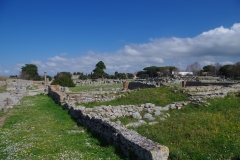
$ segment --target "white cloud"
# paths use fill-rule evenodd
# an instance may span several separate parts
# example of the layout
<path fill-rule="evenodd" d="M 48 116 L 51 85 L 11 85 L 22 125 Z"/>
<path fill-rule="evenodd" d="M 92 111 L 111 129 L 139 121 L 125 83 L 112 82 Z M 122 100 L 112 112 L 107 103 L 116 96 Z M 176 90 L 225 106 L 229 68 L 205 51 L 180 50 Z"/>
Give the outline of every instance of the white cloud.
<path fill-rule="evenodd" d="M 192 38 L 179 38 L 175 37 L 169 38 L 165 38 L 149 39 L 149 43 L 137 44 L 129 44 L 118 50 L 113 53 L 97 53 L 91 50 L 82 56 L 74 58 L 67 58 L 68 53 L 61 53 L 60 56 L 49 57 L 46 62 L 41 62 L 36 60 L 31 62 L 39 66 L 39 71 L 43 73 L 45 71 L 54 75 L 62 71 L 91 73 L 98 61 L 103 61 L 107 67 L 106 72 L 112 74 L 116 71 L 133 73 L 142 69 L 148 66 L 160 66 L 173 65 L 183 70 L 186 69 L 186 66 L 194 62 L 199 62 L 202 66 L 214 63 L 226 64 L 233 63 L 240 61 L 240 23 L 236 23 L 230 28 L 225 28 L 222 26 L 202 33 Z"/>
<path fill-rule="evenodd" d="M 234 62 L 229 61 L 225 61 L 220 63 L 221 65 L 225 65 L 234 64 Z"/>
<path fill-rule="evenodd" d="M 57 61 L 55 62 L 60 61 L 58 62 L 68 61 L 68 59 L 57 56 L 56 56 L 52 58 L 47 58 L 51 61 Z"/>

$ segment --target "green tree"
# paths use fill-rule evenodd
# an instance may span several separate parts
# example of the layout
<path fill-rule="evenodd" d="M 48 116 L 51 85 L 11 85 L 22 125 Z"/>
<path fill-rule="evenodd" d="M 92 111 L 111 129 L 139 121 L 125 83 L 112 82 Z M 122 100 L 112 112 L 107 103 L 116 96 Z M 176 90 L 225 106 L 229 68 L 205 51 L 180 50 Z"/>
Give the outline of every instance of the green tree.
<path fill-rule="evenodd" d="M 231 69 L 233 65 L 229 64 L 227 65 L 225 65 L 220 68 L 220 70 L 219 70 L 221 75 L 226 77 L 230 77 L 231 73 Z"/>
<path fill-rule="evenodd" d="M 208 75 L 215 75 L 215 67 L 212 65 L 208 65 L 203 67 L 203 72 L 208 72 Z"/>
<path fill-rule="evenodd" d="M 119 75 L 118 71 L 115 71 L 114 76 L 116 80 L 118 77 L 118 73 Z"/>
<path fill-rule="evenodd" d="M 100 76 L 102 79 L 105 72 L 103 71 L 107 68 L 106 67 L 104 63 L 105 62 L 100 61 L 96 64 L 94 71 L 93 69 L 94 75 L 95 78 L 99 78 Z"/>
<path fill-rule="evenodd" d="M 54 75 L 54 81 L 50 84 L 53 85 L 58 85 L 66 87 L 75 87 L 75 85 L 72 79 L 71 78 L 71 73 L 69 72 L 62 72 L 58 73 L 55 77 Z"/>
<path fill-rule="evenodd" d="M 24 64 L 26 65 L 21 68 L 22 70 L 20 74 L 20 78 L 28 80 L 41 80 L 41 78 L 38 73 L 38 67 L 34 64 Z"/>

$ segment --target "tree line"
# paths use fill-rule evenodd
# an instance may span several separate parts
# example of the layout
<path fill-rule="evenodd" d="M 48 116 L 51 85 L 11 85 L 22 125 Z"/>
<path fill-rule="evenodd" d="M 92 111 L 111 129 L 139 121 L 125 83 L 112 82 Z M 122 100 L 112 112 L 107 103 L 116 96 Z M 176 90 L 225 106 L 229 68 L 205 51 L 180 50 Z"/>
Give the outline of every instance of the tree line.
<path fill-rule="evenodd" d="M 187 66 L 186 71 L 190 71 L 192 72 L 196 75 L 217 76 L 224 76 L 226 78 L 236 79 L 240 80 L 240 61 L 234 64 L 230 64 L 222 65 L 219 63 L 215 63 L 208 65 L 204 66 L 201 70 L 201 67 L 199 63 L 197 62 L 195 62 Z"/>
<path fill-rule="evenodd" d="M 104 78 L 111 79 L 131 79 L 135 77 L 142 78 L 142 79 L 154 77 L 170 76 L 179 72 L 178 68 L 174 66 L 163 66 L 161 67 L 157 66 L 153 66 L 142 68 L 144 69 L 133 74 L 131 73 L 120 73 L 117 71 L 115 71 L 114 75 L 110 75 L 105 72 L 106 67 L 103 61 L 99 61 L 95 66 L 94 70 L 89 74 L 85 74 L 82 72 L 75 72 L 72 74 L 69 72 L 61 72 L 57 73 L 54 77 L 47 75 L 47 78 L 51 81 L 52 78 L 54 78 L 53 84 L 59 84 L 59 85 L 72 87 L 76 85 L 72 82 L 72 75 L 76 75 L 80 80 Z M 185 71 L 192 72 L 198 76 L 202 75 L 211 76 L 224 76 L 225 78 L 240 79 L 240 62 L 233 64 L 222 65 L 218 63 L 210 64 L 212 65 L 207 65 L 202 68 L 198 62 L 193 63 L 188 65 L 187 66 Z M 14 75 L 9 78 L 19 78 L 29 80 L 44 80 L 44 77 L 39 75 L 37 66 L 34 64 L 26 64 L 21 68 L 20 76 Z"/>

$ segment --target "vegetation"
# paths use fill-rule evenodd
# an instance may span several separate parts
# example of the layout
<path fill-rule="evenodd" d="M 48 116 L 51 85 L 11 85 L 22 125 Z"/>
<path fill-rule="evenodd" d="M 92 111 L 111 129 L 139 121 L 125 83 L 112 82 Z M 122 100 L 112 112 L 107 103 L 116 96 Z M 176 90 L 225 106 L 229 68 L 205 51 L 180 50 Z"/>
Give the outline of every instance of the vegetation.
<path fill-rule="evenodd" d="M 23 98 L 19 107 L 14 107 L 11 111 L 11 115 L 6 120 L 0 131 L 0 159 L 122 159 L 121 155 L 116 154 L 117 150 L 112 146 L 107 145 L 107 143 L 96 135 L 90 132 L 82 126 L 77 126 L 76 124 L 67 113 L 67 111 L 62 110 L 51 98 L 44 95 L 37 95 L 39 96 L 25 97 Z"/>
<path fill-rule="evenodd" d="M 54 78 L 54 81 L 50 84 L 53 85 L 58 85 L 66 87 L 74 87 L 75 85 L 72 79 L 71 78 L 71 73 L 69 72 L 61 72 L 57 74 Z"/>
<path fill-rule="evenodd" d="M 182 159 L 186 160 L 195 159 L 240 159 L 240 152 L 239 154 L 240 146 L 240 128 L 239 124 L 240 116 L 240 101 L 239 97 L 229 96 L 223 99 L 219 99 L 221 98 L 209 100 L 211 104 L 208 108 L 202 106 L 198 107 L 191 105 L 186 107 L 181 110 L 174 110 L 170 111 L 170 116 L 167 120 L 163 121 L 159 121 L 159 123 L 155 125 L 143 126 L 136 129 L 135 130 L 144 136 L 165 145 L 169 147 L 170 151 L 170 155 L 169 159 Z"/>
<path fill-rule="evenodd" d="M 236 94 L 236 96 L 230 95 L 224 98 L 209 99 L 208 101 L 211 105 L 209 107 L 189 105 L 179 110 L 175 110 L 165 111 L 171 115 L 164 121 L 158 120 L 158 124 L 152 125 L 144 125 L 138 128 L 132 128 L 142 135 L 152 140 L 169 147 L 170 151 L 170 155 L 169 159 L 182 159 L 186 160 L 195 159 L 231 159 L 235 160 L 240 159 L 240 155 L 239 151 L 240 147 L 240 125 L 239 127 L 240 113 L 240 93 Z M 186 100 L 186 95 L 180 93 L 176 94 L 172 93 L 172 88 L 160 88 L 154 89 L 143 89 L 129 94 L 124 97 L 109 102 L 99 103 L 91 103 L 87 105 L 88 107 L 104 105 L 110 105 L 114 106 L 124 104 L 140 104 L 150 102 L 160 106 L 164 106 L 174 101 L 179 101 Z M 118 118 L 124 124 L 137 121 L 130 117 Z"/>
<path fill-rule="evenodd" d="M 187 100 L 187 95 L 183 94 L 179 92 L 177 93 L 173 93 L 172 88 L 164 87 L 159 87 L 161 88 L 140 89 L 139 91 L 129 92 L 126 93 L 127 95 L 121 98 L 116 99 L 108 102 L 94 102 L 86 104 L 80 104 L 87 107 L 90 107 L 104 105 L 110 105 L 114 106 L 119 105 L 126 105 L 130 104 L 135 105 L 147 103 L 152 103 L 158 106 L 163 106 L 173 102 Z"/>
<path fill-rule="evenodd" d="M 95 78 L 99 78 L 100 76 L 102 79 L 105 72 L 103 71 L 107 68 L 106 67 L 104 63 L 105 62 L 100 61 L 96 64 L 94 71 L 93 69 L 94 75 Z"/>
<path fill-rule="evenodd" d="M 138 77 L 141 78 L 157 77 L 162 76 L 168 76 L 172 74 L 172 71 L 177 71 L 178 69 L 176 67 L 172 66 L 159 67 L 155 66 L 149 66 L 151 67 L 146 67 L 142 70 L 144 71 L 139 71 L 137 74 Z"/>
<path fill-rule="evenodd" d="M 26 65 L 21 68 L 22 70 L 20 74 L 20 78 L 22 79 L 29 80 L 41 80 L 41 78 L 38 73 L 38 67 L 34 64 L 24 64 Z"/>
<path fill-rule="evenodd" d="M 191 72 L 193 72 L 195 76 L 196 75 L 200 75 L 201 67 L 199 63 L 197 62 L 195 62 L 187 66 L 186 71 Z"/>
<path fill-rule="evenodd" d="M 121 88 L 122 86 L 122 84 L 118 84 L 114 85 L 109 85 L 95 86 L 83 86 L 69 87 L 69 90 L 72 92 L 82 92 L 96 90 L 98 88 L 103 88 L 101 89 L 108 88 Z"/>

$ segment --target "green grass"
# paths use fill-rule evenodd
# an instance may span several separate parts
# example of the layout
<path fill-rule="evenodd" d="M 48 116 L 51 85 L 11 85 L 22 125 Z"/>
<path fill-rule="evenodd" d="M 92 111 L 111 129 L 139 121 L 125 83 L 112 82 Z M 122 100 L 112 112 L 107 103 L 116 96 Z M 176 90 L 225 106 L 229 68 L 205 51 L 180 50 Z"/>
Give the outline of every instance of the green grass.
<path fill-rule="evenodd" d="M 177 93 L 173 93 L 173 88 L 165 87 L 158 87 L 160 88 L 156 88 L 140 89 L 138 92 L 137 90 L 133 92 L 127 93 L 126 93 L 124 97 L 118 98 L 114 100 L 107 102 L 94 102 L 86 104 L 78 104 L 83 106 L 90 107 L 104 105 L 110 105 L 114 106 L 119 105 L 129 105 L 127 104 L 137 105 L 147 103 L 152 103 L 158 106 L 164 106 L 170 103 L 174 102 L 187 100 L 187 95 L 179 92 Z"/>
<path fill-rule="evenodd" d="M 0 159 L 76 159 L 122 159 L 116 152 L 118 151 L 112 146 L 107 145 L 104 140 L 101 139 L 94 134 L 88 132 L 88 130 L 81 126 L 77 126 L 75 121 L 71 119 L 66 110 L 62 110 L 62 108 L 53 102 L 51 98 L 44 95 L 36 95 L 38 96 L 24 97 L 21 102 L 21 105 L 12 109 L 11 114 L 6 120 L 4 124 L 0 129 Z M 80 133 L 74 133 L 70 131 L 83 131 Z"/>
<path fill-rule="evenodd" d="M 69 87 L 69 90 L 73 92 L 79 92 L 92 91 L 97 89 L 98 88 L 106 89 L 109 88 L 121 88 L 124 86 L 121 84 L 113 84 L 115 85 L 110 84 L 112 85 L 108 85 L 94 86 L 83 86 Z"/>
<path fill-rule="evenodd" d="M 4 86 L 0 86 L 0 93 L 6 92 L 6 85 L 2 85 Z"/>
<path fill-rule="evenodd" d="M 228 97 L 221 99 L 220 98 L 208 101 L 212 104 L 208 108 L 201 106 L 202 107 L 197 107 L 190 105 L 186 107 L 181 110 L 173 110 L 169 112 L 171 116 L 164 121 L 159 121 L 157 125 L 149 126 L 144 125 L 136 129 L 134 129 L 142 135 L 152 140 L 168 146 L 170 150 L 170 155 L 169 159 L 180 159 L 187 160 L 194 159 L 198 160 L 203 159 L 240 159 L 240 124 L 239 126 L 240 118 L 240 98 L 232 96 L 228 96 Z"/>

